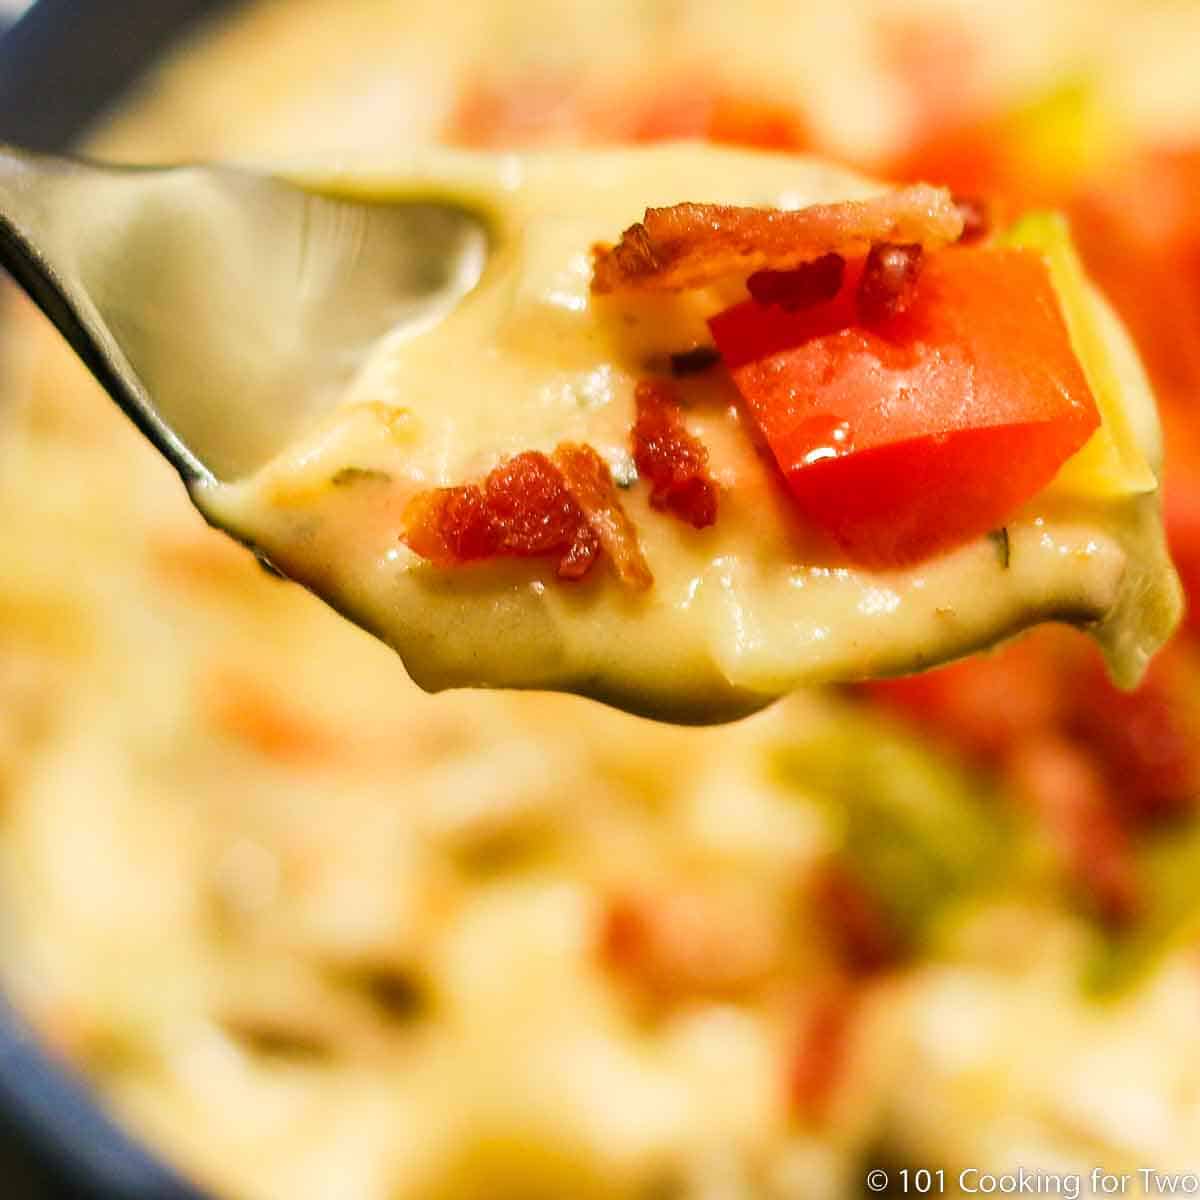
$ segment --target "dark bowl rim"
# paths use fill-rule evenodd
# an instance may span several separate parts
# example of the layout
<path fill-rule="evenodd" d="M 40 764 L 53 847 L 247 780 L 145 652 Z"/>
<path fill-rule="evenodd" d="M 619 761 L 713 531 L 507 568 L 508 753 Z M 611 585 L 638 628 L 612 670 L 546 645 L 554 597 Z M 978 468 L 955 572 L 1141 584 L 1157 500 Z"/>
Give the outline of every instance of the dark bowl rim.
<path fill-rule="evenodd" d="M 0 140 L 48 151 L 67 149 L 191 25 L 241 0 L 38 0 L 0 36 Z M 78 1200 L 205 1200 L 204 1194 L 119 1127 L 80 1077 L 44 1049 L 15 1009 L 0 995 L 0 1128 L 13 1135 L 53 1194 Z"/>

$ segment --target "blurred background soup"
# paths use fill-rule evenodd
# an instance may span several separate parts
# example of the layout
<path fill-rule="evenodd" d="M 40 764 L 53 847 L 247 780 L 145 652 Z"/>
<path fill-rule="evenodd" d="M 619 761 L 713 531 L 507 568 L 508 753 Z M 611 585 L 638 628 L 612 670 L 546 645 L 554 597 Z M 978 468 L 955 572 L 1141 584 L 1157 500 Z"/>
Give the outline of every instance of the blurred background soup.
<path fill-rule="evenodd" d="M 128 1129 L 215 1195 L 259 1198 L 819 1200 L 863 1195 L 868 1169 L 941 1168 L 952 1195 L 962 1171 L 1127 1172 L 1200 1170 L 1200 667 L 1194 623 L 1182 631 L 1135 694 L 1113 690 L 1092 647 L 1072 631 L 1046 629 L 996 653 L 914 679 L 792 699 L 742 724 L 706 731 L 661 727 L 563 696 L 418 693 L 391 654 L 204 526 L 173 475 L 114 410 L 37 314 L 8 301 L 0 448 L 0 981 L 28 1025 Z M 418 141 L 502 148 L 694 138 L 835 157 L 888 177 L 942 181 L 1004 215 L 1050 205 L 1068 210 L 1084 257 L 1133 330 L 1156 385 L 1166 435 L 1168 531 L 1185 583 L 1200 590 L 1200 201 L 1200 3 L 1097 0 L 1047 2 L 591 0 L 270 0 L 237 6 L 164 57 L 156 73 L 94 127 L 90 149 L 130 161 L 206 157 L 347 163 L 384 171 Z"/>

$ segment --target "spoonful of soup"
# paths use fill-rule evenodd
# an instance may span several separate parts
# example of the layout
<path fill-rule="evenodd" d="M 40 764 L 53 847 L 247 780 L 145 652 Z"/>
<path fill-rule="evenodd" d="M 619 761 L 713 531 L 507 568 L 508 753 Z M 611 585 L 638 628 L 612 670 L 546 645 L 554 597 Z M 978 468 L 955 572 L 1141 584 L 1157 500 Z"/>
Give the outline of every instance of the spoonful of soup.
<path fill-rule="evenodd" d="M 1157 491 L 1158 431 L 1152 398 L 1127 336 L 1084 277 L 1061 218 L 1035 213 L 1002 222 L 934 187 L 889 188 L 818 160 L 685 145 L 516 157 L 427 150 L 387 172 L 292 171 L 284 177 L 224 167 L 120 168 L 6 152 L 0 158 L 0 255 L 116 400 L 176 467 L 205 517 L 395 648 L 419 685 L 544 688 L 586 694 L 647 715 L 690 721 L 729 719 L 800 685 L 919 670 L 990 645 L 1042 620 L 1070 621 L 1097 636 L 1119 681 L 1133 683 L 1179 616 L 1179 589 L 1164 548 Z"/>

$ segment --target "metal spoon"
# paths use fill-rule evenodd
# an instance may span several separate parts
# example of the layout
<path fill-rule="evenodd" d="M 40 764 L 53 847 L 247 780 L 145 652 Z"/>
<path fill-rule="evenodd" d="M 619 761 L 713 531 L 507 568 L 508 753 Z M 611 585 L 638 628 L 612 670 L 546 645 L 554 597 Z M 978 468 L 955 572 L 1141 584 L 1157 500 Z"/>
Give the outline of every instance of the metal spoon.
<path fill-rule="evenodd" d="M 106 390 L 189 484 L 230 480 L 260 466 L 333 404 L 366 351 L 382 334 L 403 326 L 421 327 L 448 311 L 479 279 L 487 257 L 488 234 L 480 217 L 448 203 L 419 199 L 377 204 L 318 194 L 276 177 L 225 166 L 128 167 L 42 155 L 0 146 L 0 261 L 45 312 Z"/>

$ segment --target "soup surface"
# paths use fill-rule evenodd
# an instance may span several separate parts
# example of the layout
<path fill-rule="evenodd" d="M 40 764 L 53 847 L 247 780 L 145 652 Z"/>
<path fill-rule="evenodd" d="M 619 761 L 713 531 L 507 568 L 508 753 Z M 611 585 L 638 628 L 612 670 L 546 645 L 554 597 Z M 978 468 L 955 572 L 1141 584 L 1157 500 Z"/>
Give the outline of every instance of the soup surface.
<path fill-rule="evenodd" d="M 861 693 L 800 692 L 743 721 L 714 729 L 677 729 L 564 695 L 418 691 L 394 654 L 205 525 L 173 476 L 34 313 L 15 301 L 5 316 L 0 476 L 0 980 L 40 1037 L 83 1073 L 117 1117 L 216 1195 L 257 1200 L 854 1200 L 871 1170 L 944 1169 L 946 1195 L 962 1194 L 962 1172 L 1129 1173 L 1128 1196 L 1147 1191 L 1139 1168 L 1194 1172 L 1200 1138 L 1197 935 L 1200 653 L 1177 637 L 1137 693 L 1114 692 L 1088 640 L 1073 630 L 1041 630 L 994 654 Z M 416 142 L 513 146 L 697 135 L 868 161 L 878 175 L 935 116 L 1003 118 L 998 132 L 1057 173 L 1095 162 L 1096 139 L 1196 137 L 1200 9 L 1184 2 L 849 3 L 845 0 L 447 3 L 439 0 L 276 0 L 252 5 L 184 50 L 96 135 L 92 149 L 131 160 L 239 157 L 388 192 L 406 175 Z M 1097 507 L 1094 566 L 1138 560 L 1138 523 L 1157 498 L 1128 491 Z M 1139 239 L 1125 297 L 1184 319 L 1177 243 L 1162 274 Z M 1172 534 L 1188 528 L 1186 441 L 1196 390 L 1181 386 L 1167 408 Z M 644 503 L 644 487 L 620 491 L 652 554 L 676 528 Z M 967 548 L 982 591 L 1008 596 L 994 542 Z M 612 242 L 658 193 L 649 185 L 587 233 Z M 1053 93 L 1052 144 L 1027 145 L 1029 94 Z M 477 479 L 498 446 L 474 463 L 425 461 L 435 484 Z M 1011 572 L 1046 567 L 1027 523 L 1011 542 Z M 1187 357 L 1171 342 L 1154 360 L 1156 386 L 1187 377 Z M 1077 544 L 1049 491 L 1034 506 L 1054 538 Z M 1144 193 L 1133 204 L 1105 177 L 1103 193 L 1123 215 L 1155 216 Z M 1126 388 L 1141 454 L 1158 469 L 1155 441 Z M 683 537 L 666 545 L 659 587 L 683 570 Z M 1079 95 L 1099 96 L 1126 124 L 1094 121 Z M 720 415 L 698 399 L 687 422 L 706 437 Z M 626 382 L 606 406 L 631 416 Z M 1150 195 L 1169 194 L 1156 164 Z"/>
<path fill-rule="evenodd" d="M 943 248 L 962 227 L 946 192 L 894 192 L 818 160 L 692 145 L 498 158 L 441 152 L 415 158 L 400 177 L 343 175 L 323 185 L 379 199 L 434 193 L 481 212 L 494 232 L 491 260 L 477 289 L 435 326 L 385 340 L 330 419 L 247 481 L 194 490 L 203 510 L 397 649 L 416 683 L 431 690 L 476 685 L 571 690 L 651 715 L 700 720 L 739 715 L 801 685 L 917 670 L 989 645 L 1041 620 L 1068 620 L 1095 631 L 1119 680 L 1132 684 L 1177 620 L 1180 594 L 1164 550 L 1154 469 L 1161 455 L 1153 399 L 1127 337 L 1081 277 L 1051 270 L 1045 292 L 1067 320 L 1042 313 L 1022 278 L 997 347 L 1006 360 L 1058 340 L 1071 369 L 1079 358 L 1078 409 L 1099 401 L 1099 428 L 1088 425 L 1028 488 L 944 545 L 879 550 L 880 532 L 933 522 L 997 492 L 1039 448 L 1019 441 L 990 459 L 977 450 L 966 468 L 939 466 L 948 427 L 977 421 L 981 435 L 1020 418 L 986 411 L 985 388 L 1005 392 L 1004 404 L 1036 386 L 1015 370 L 990 382 L 984 348 L 934 344 L 912 324 L 940 319 L 997 324 L 997 311 L 931 291 L 918 310 L 880 325 L 878 354 L 906 357 L 902 372 L 872 359 L 865 386 L 890 399 L 878 419 L 911 449 L 881 488 L 883 503 L 840 544 L 794 497 L 712 336 L 745 297 L 749 268 L 738 261 L 692 287 L 597 289 L 591 251 L 652 208 L 691 199 L 802 215 L 813 206 L 844 206 L 851 231 L 817 246 L 862 256 L 879 235 L 853 233 L 871 203 L 893 222 L 888 205 L 911 211 L 897 241 L 930 233 L 924 279 L 964 262 L 974 269 L 1046 248 Z M 514 554 L 469 548 L 457 562 L 444 540 L 423 549 L 413 513 L 430 496 L 479 504 L 478 483 L 513 461 L 538 470 L 543 510 L 515 515 L 539 534 Z M 685 512 L 638 470 L 654 470 L 643 429 L 648 388 L 658 390 L 693 458 L 706 507 Z M 592 501 L 617 521 L 572 562 L 575 531 L 593 532 L 581 514 L 548 537 L 544 528 L 573 502 L 557 467 L 563 447 L 592 464 Z M 806 449 L 804 462 L 853 453 L 866 421 L 814 416 L 843 432 Z M 944 387 L 953 393 L 931 439 L 911 441 L 918 396 Z M 816 384 L 795 383 L 788 399 L 835 388 L 859 366 L 821 365 Z M 830 483 L 832 507 L 848 509 L 867 479 Z M 759 323 L 779 321 L 779 306 L 760 306 Z M 1044 384 L 1056 399 L 1069 386 L 1056 376 Z M 915 496 L 937 495 L 914 519 Z"/>

